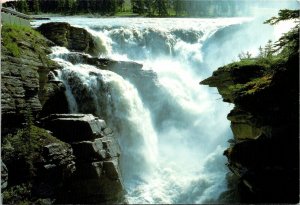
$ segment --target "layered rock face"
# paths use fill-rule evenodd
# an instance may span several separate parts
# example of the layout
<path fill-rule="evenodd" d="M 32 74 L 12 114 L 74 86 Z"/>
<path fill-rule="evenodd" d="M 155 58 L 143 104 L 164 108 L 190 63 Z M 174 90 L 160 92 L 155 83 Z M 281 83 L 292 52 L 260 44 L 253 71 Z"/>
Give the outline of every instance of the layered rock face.
<path fill-rule="evenodd" d="M 52 131 L 58 138 L 71 144 L 76 158 L 76 170 L 69 183 L 68 186 L 69 193 L 62 198 L 59 202 L 62 203 L 99 203 L 108 202 L 113 203 L 120 202 L 124 202 L 122 180 L 119 168 L 119 164 L 120 150 L 118 144 L 113 136 L 112 130 L 106 126 L 106 122 L 92 115 L 76 114 L 54 114 L 42 120 L 44 127 Z"/>
<path fill-rule="evenodd" d="M 278 63 L 274 63 L 270 69 L 266 63 L 260 63 L 256 60 L 246 60 L 219 68 L 211 77 L 201 82 L 202 84 L 217 88 L 222 97 L 225 102 L 234 103 L 235 107 L 229 114 L 227 118 L 231 121 L 231 128 L 234 135 L 234 139 L 230 141 L 230 146 L 224 153 L 228 159 L 228 168 L 239 178 L 238 193 L 239 191 L 240 202 L 253 203 L 297 203 L 299 200 L 299 145 L 298 132 L 299 122 L 298 115 L 299 113 L 298 102 L 299 87 L 298 54 L 292 55 L 284 62 Z"/>
<path fill-rule="evenodd" d="M 68 104 L 65 94 L 65 85 L 56 79 L 55 70 L 61 67 L 47 56 L 51 53 L 50 46 L 58 45 L 66 46 L 72 50 L 87 52 L 91 54 L 94 50 L 92 38 L 84 29 L 78 29 L 60 24 L 52 26 L 48 34 L 48 27 L 42 27 L 43 33 L 55 42 L 48 40 L 37 32 L 29 28 L 17 27 L 5 25 L 2 30 L 1 81 L 1 102 L 2 160 L 1 165 L 2 191 L 4 203 L 36 203 L 40 204 L 65 203 L 108 203 L 125 202 L 121 177 L 119 167 L 120 150 L 111 130 L 107 128 L 105 122 L 91 115 L 82 115 L 56 114 L 69 112 Z M 100 63 L 107 66 L 111 65 L 109 60 L 105 60 Z M 63 44 L 56 43 L 60 38 L 68 40 Z M 70 29 L 65 33 L 60 31 L 66 28 Z M 59 34 L 54 34 L 53 30 L 58 31 Z M 50 130 L 54 133 L 49 134 Z"/>
<path fill-rule="evenodd" d="M 35 31 L 23 29 L 16 30 L 12 28 L 3 27 L 2 34 L 3 38 L 1 50 L 1 104 L 2 120 L 1 124 L 2 128 L 2 133 L 6 133 L 11 128 L 19 125 L 24 122 L 24 115 L 29 109 L 32 113 L 35 116 L 42 111 L 43 107 L 51 97 L 59 96 L 60 100 L 60 107 L 52 107 L 52 112 L 67 112 L 67 102 L 64 96 L 64 86 L 58 82 L 53 81 L 49 76 L 50 71 L 60 68 L 57 64 L 49 59 L 47 55 L 51 52 L 48 46 L 54 45 Z M 15 32 L 19 34 L 14 34 Z"/>

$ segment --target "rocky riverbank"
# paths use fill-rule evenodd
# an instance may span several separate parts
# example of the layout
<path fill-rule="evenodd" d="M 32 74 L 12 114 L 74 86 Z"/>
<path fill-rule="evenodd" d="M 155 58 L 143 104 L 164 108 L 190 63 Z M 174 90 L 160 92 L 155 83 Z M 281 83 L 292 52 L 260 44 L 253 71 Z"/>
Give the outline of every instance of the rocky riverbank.
<path fill-rule="evenodd" d="M 226 197 L 236 197 L 236 200 L 242 203 L 299 203 L 299 99 L 299 31 L 297 26 L 280 40 L 281 46 L 279 54 L 276 54 L 267 49 L 256 58 L 245 58 L 238 62 L 227 65 L 216 70 L 211 77 L 201 82 L 201 84 L 217 88 L 222 97 L 224 102 L 234 103 L 235 107 L 226 117 L 231 121 L 231 127 L 234 137 L 230 142 L 230 145 L 224 153 L 228 159 L 228 166 L 231 171 L 237 178 L 237 184 L 231 182 L 231 186 L 232 190 L 223 194 L 223 200 L 227 201 Z"/>
<path fill-rule="evenodd" d="M 2 27 L 1 56 L 1 93 L 2 119 L 1 123 L 2 133 L 2 154 L 1 171 L 3 202 L 8 204 L 31 203 L 51 204 L 56 203 L 124 203 L 124 195 L 122 181 L 119 168 L 120 149 L 111 129 L 107 128 L 104 121 L 92 115 L 84 114 L 70 114 L 66 97 L 64 84 L 55 78 L 55 70 L 62 68 L 48 57 L 51 52 L 50 47 L 55 45 L 66 46 L 71 50 L 85 52 L 92 54 L 96 47 L 92 37 L 83 29 L 75 28 L 65 24 L 53 25 L 58 29 L 45 32 L 42 25 L 39 29 L 50 41 L 38 32 L 29 28 L 6 25 Z M 106 58 L 105 62 L 107 67 L 113 62 Z"/>

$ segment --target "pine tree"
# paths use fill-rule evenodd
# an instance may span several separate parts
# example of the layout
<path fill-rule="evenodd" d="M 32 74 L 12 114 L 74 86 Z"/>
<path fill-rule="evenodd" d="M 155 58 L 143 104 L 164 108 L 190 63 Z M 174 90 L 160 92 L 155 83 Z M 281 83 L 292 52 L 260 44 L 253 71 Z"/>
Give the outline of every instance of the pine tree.
<path fill-rule="evenodd" d="M 176 13 L 176 16 L 181 16 L 183 14 L 184 8 L 184 2 L 181 0 L 176 0 L 172 3 L 174 4 L 174 9 Z"/>
<path fill-rule="evenodd" d="M 144 0 L 145 6 L 145 7 L 147 10 L 147 15 L 149 16 L 153 16 L 153 0 Z"/>
<path fill-rule="evenodd" d="M 158 15 L 161 16 L 168 16 L 167 5 L 167 1 L 165 0 L 155 0 L 154 3 L 154 10 L 157 11 Z"/>
<path fill-rule="evenodd" d="M 142 0 L 133 0 L 131 1 L 132 7 L 133 14 L 134 13 L 143 14 L 144 12 L 144 6 L 145 8 L 144 1 Z"/>
<path fill-rule="evenodd" d="M 269 40 L 264 49 L 265 53 L 265 57 L 272 57 L 272 56 L 274 52 L 273 48 L 273 44 L 271 40 Z"/>
<path fill-rule="evenodd" d="M 33 0 L 33 4 L 32 8 L 34 13 L 37 14 L 40 12 L 40 5 L 39 0 Z"/>
<path fill-rule="evenodd" d="M 20 12 L 24 13 L 28 13 L 29 8 L 27 2 L 24 0 L 19 0 L 21 1 L 17 1 L 16 4 L 16 9 Z"/>

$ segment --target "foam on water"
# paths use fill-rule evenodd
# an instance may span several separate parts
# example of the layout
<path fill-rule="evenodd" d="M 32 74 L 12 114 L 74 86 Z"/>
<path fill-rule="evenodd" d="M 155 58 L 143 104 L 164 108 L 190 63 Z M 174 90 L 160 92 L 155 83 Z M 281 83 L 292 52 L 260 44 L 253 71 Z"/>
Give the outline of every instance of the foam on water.
<path fill-rule="evenodd" d="M 104 118 L 114 130 L 122 150 L 121 169 L 129 203 L 203 203 L 216 202 L 220 193 L 226 190 L 225 174 L 228 170 L 225 166 L 225 158 L 221 155 L 226 146 L 226 141 L 232 136 L 226 116 L 232 106 L 223 103 L 216 90 L 199 85 L 200 81 L 209 76 L 216 67 L 232 61 L 231 56 L 237 56 L 241 49 L 248 50 L 266 43 L 269 38 L 274 38 L 274 32 L 270 27 L 263 25 L 267 36 L 253 34 L 245 43 L 236 48 L 232 46 L 235 39 L 230 42 L 223 42 L 216 46 L 222 51 L 220 56 L 203 49 L 204 43 L 213 35 L 221 29 L 233 25 L 243 24 L 252 20 L 248 18 L 190 19 L 176 19 L 124 18 L 118 19 L 54 18 L 53 21 L 67 21 L 73 25 L 86 28 L 93 36 L 98 45 L 99 57 L 107 57 L 118 60 L 130 60 L 139 62 L 143 64 L 142 70 L 131 69 L 130 71 L 116 73 L 96 68 L 90 65 L 69 63 L 63 56 L 69 52 L 65 48 L 55 47 L 51 56 L 56 61 L 63 66 L 58 77 L 64 82 L 71 112 L 81 112 L 92 113 Z M 136 79 L 135 74 L 148 75 L 147 71 L 151 71 L 152 77 L 145 80 Z M 235 38 L 244 35 L 243 31 L 238 31 Z"/>

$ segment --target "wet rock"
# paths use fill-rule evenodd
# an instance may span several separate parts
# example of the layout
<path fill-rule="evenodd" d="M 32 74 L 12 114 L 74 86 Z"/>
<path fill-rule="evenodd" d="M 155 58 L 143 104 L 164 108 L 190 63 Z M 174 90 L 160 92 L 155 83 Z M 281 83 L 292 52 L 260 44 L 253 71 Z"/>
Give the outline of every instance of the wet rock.
<path fill-rule="evenodd" d="M 39 114 L 39 118 L 44 117 L 45 117 L 51 114 L 56 113 L 60 114 L 61 113 L 65 113 L 69 112 L 69 107 L 67 99 L 65 93 L 65 87 L 63 83 L 59 81 L 54 81 L 49 79 L 49 83 L 44 86 L 42 91 L 41 89 L 39 95 L 40 102 L 43 104 L 42 109 Z"/>
<path fill-rule="evenodd" d="M 106 151 L 107 156 L 110 158 L 119 157 L 121 153 L 120 150 L 118 143 L 113 137 L 103 137 L 105 138 L 101 138 L 101 139 L 103 146 L 103 147 Z"/>
<path fill-rule="evenodd" d="M 81 28 L 74 27 L 67 23 L 59 22 L 52 22 L 50 23 L 42 24 L 38 29 L 44 36 L 59 46 L 65 47 L 73 51 L 77 51 L 84 52 L 88 53 L 92 55 L 97 55 L 97 48 L 92 36 L 85 29 Z"/>

